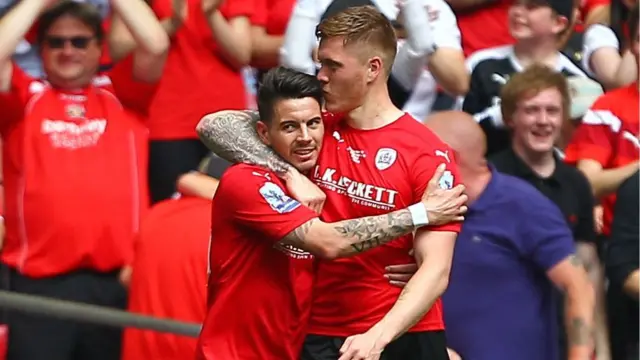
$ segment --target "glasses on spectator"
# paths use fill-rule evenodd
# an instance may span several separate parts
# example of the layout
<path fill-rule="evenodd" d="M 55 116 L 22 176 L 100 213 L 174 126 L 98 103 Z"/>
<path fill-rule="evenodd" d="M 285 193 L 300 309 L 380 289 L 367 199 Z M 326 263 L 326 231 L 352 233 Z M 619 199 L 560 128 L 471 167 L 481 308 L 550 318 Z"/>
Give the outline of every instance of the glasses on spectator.
<path fill-rule="evenodd" d="M 65 37 L 55 36 L 48 36 L 45 38 L 45 42 L 48 47 L 54 49 L 63 49 L 66 43 L 70 43 L 73 48 L 78 49 L 86 49 L 93 37 L 83 36 Z"/>

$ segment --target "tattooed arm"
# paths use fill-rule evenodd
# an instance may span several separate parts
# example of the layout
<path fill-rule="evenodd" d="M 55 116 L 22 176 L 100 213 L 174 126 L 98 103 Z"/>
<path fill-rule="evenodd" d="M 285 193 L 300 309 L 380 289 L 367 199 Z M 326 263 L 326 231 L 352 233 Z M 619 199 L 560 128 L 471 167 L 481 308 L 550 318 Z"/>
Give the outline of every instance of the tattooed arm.
<path fill-rule="evenodd" d="M 394 239 L 407 234 L 416 229 L 411 211 L 408 208 L 382 215 L 353 219 L 332 223 L 325 223 L 316 218 L 307 222 L 291 232 L 283 238 L 283 242 L 306 250 L 316 255 L 326 258 L 337 258 L 357 254 L 384 244 Z M 463 220 L 462 216 L 466 211 L 464 204 L 468 198 L 463 192 L 465 186 L 459 185 L 452 189 L 441 189 L 438 184 L 441 176 L 445 170 L 445 166 L 439 166 L 434 174 L 425 190 L 420 203 L 416 204 L 424 206 L 429 225 L 440 225 Z M 429 267 L 437 268 L 437 260 Z M 436 238 L 428 243 L 438 242 Z M 450 258 L 446 263 L 450 265 Z M 446 254 L 441 256 L 446 259 Z M 442 232 L 432 232 L 438 234 Z"/>
<path fill-rule="evenodd" d="M 568 360 L 590 359 L 593 354 L 594 346 L 594 320 L 595 292 L 592 286 L 582 263 L 576 255 L 571 255 L 547 271 L 548 276 L 554 284 L 564 291 L 565 297 L 565 321 L 568 345 Z"/>
<path fill-rule="evenodd" d="M 311 219 L 288 234 L 283 238 L 282 242 L 308 251 L 317 256 L 327 259 L 333 259 L 357 254 L 379 246 L 415 230 L 410 211 L 408 209 L 404 209 L 382 215 L 346 220 L 333 223 L 325 223 L 317 218 Z"/>
<path fill-rule="evenodd" d="M 211 150 L 219 156 L 233 163 L 248 163 L 264 167 L 282 176 L 293 167 L 260 140 L 256 131 L 256 123 L 259 119 L 257 111 L 231 111 L 221 111 L 204 116 L 197 126 L 196 130 L 202 142 Z"/>

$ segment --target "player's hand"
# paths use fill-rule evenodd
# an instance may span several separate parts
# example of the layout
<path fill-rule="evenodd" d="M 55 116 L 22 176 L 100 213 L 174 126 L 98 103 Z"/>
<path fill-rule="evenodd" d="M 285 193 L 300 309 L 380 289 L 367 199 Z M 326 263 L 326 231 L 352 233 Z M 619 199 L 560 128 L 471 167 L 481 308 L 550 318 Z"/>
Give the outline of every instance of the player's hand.
<path fill-rule="evenodd" d="M 462 360 L 461 356 L 456 352 L 453 350 L 449 348 L 447 348 L 447 350 L 449 357 L 450 360 Z"/>
<path fill-rule="evenodd" d="M 320 214 L 324 205 L 326 198 L 326 194 L 316 185 L 304 175 L 292 168 L 283 176 L 289 194 L 295 199 L 318 214 Z"/>
<path fill-rule="evenodd" d="M 458 185 L 451 189 L 447 189 L 442 187 L 440 183 L 450 180 L 442 176 L 451 176 L 446 170 L 446 164 L 441 164 L 436 170 L 427 187 L 424 192 L 421 200 L 427 211 L 429 225 L 440 225 L 456 221 L 463 221 L 467 208 L 465 204 L 468 198 L 464 193 L 465 185 Z"/>
<path fill-rule="evenodd" d="M 337 360 L 379 360 L 385 345 L 380 344 L 380 338 L 381 336 L 380 331 L 374 327 L 365 333 L 348 337 L 340 349 L 341 357 Z"/>
<path fill-rule="evenodd" d="M 395 265 L 387 266 L 385 269 L 386 273 L 384 275 L 391 285 L 402 288 L 406 285 L 418 268 L 418 266 L 415 262 L 410 264 Z"/>

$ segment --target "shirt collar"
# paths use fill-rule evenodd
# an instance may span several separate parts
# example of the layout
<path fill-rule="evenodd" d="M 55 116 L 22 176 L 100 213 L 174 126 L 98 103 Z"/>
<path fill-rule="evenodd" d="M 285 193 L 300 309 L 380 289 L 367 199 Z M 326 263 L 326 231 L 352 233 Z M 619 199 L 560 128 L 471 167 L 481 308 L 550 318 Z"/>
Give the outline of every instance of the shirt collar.
<path fill-rule="evenodd" d="M 510 147 L 506 150 L 506 154 L 513 167 L 513 175 L 520 178 L 538 180 L 548 181 L 556 184 L 560 184 L 559 177 L 560 179 L 562 168 L 562 161 L 559 157 L 558 153 L 554 151 L 555 168 L 553 172 L 549 177 L 543 178 L 532 170 L 529 165 L 525 163 L 515 151 Z"/>

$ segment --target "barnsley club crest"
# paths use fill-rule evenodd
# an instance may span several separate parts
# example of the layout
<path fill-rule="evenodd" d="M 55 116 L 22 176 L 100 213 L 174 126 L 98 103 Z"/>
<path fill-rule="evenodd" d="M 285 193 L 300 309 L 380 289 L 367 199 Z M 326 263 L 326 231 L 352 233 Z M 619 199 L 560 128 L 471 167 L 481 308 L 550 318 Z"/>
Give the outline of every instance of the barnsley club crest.
<path fill-rule="evenodd" d="M 375 159 L 375 165 L 378 170 L 385 170 L 393 165 L 397 158 L 397 151 L 393 149 L 389 148 L 380 148 L 377 153 Z"/>

